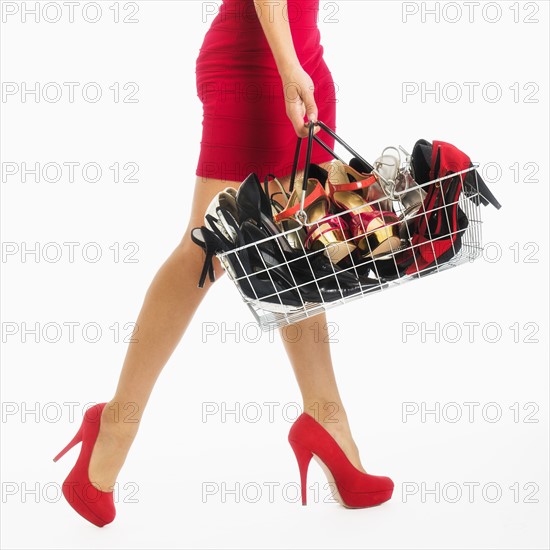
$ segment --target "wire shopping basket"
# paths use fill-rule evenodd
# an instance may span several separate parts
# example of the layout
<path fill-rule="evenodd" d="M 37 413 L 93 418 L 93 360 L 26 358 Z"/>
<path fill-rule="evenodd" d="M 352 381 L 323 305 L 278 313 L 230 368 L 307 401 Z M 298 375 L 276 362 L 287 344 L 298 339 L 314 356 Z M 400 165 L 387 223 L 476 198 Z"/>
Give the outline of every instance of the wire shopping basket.
<path fill-rule="evenodd" d="M 331 209 L 319 218 L 319 209 L 308 208 L 308 198 L 318 183 L 315 165 L 310 164 L 312 144 L 316 141 L 333 154 L 335 171 L 346 166 L 337 154 L 314 135 L 314 125 L 310 123 L 304 173 L 300 189 L 296 189 L 292 216 L 287 217 L 284 223 L 270 224 L 270 232 L 259 231 L 251 222 L 232 228 L 242 236 L 232 249 L 216 252 L 218 258 L 262 329 L 267 330 L 287 325 L 321 313 L 329 309 L 383 290 L 475 260 L 482 254 L 481 206 L 490 202 L 500 207 L 469 160 L 466 169 L 444 173 L 439 177 L 421 182 L 411 179 L 411 155 L 406 152 L 406 162 L 400 163 L 397 180 L 389 180 L 384 174 L 384 155 L 373 167 L 320 120 L 318 124 L 354 155 L 370 173 L 363 172 L 361 181 L 344 180 L 329 176 L 324 186 Z M 301 139 L 299 138 L 290 189 L 294 190 Z M 282 217 L 283 206 L 275 208 L 272 201 L 275 222 Z M 437 169 L 446 164 L 438 149 L 436 161 Z M 427 165 L 425 174 L 434 174 Z M 369 193 L 376 188 L 380 193 Z"/>

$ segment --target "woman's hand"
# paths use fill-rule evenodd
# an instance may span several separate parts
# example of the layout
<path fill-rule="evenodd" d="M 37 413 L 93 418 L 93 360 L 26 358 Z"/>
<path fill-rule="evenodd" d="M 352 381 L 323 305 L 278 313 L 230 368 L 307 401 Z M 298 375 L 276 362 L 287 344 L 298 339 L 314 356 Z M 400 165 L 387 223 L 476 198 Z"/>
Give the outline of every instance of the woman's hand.
<path fill-rule="evenodd" d="M 286 112 L 296 132 L 299 137 L 307 137 L 308 129 L 303 120 L 307 113 L 308 121 L 317 122 L 318 111 L 314 97 L 314 85 L 312 79 L 303 69 L 298 59 L 294 46 L 288 18 L 288 11 L 287 0 L 282 0 L 275 2 L 264 0 L 254 0 L 257 15 L 269 45 L 282 81 Z M 314 133 L 316 133 L 321 129 L 317 126 Z"/>
<path fill-rule="evenodd" d="M 299 137 L 307 137 L 308 133 L 307 127 L 304 121 L 306 114 L 308 120 L 314 122 L 318 120 L 318 111 L 314 97 L 314 85 L 312 79 L 304 69 L 298 64 L 287 70 L 282 72 L 281 76 L 287 115 Z M 318 132 L 320 128 L 316 126 L 314 133 Z"/>

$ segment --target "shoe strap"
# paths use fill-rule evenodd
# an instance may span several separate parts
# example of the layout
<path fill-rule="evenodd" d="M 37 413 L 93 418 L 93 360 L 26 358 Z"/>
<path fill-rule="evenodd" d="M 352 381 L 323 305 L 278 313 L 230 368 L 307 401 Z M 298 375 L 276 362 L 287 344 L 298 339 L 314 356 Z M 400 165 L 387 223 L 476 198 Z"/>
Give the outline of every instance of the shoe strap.
<path fill-rule="evenodd" d="M 344 191 L 356 191 L 364 189 L 372 185 L 377 183 L 378 181 L 374 175 L 370 175 L 365 178 L 359 181 L 350 182 L 348 183 L 334 184 L 330 182 L 330 177 L 328 181 L 327 179 L 327 184 L 329 192 L 329 196 L 333 196 L 335 192 Z"/>
<path fill-rule="evenodd" d="M 289 193 L 285 189 L 280 181 L 275 175 L 270 173 L 271 174 L 267 174 L 264 180 L 264 194 L 272 199 L 273 195 L 278 193 L 274 193 L 270 196 L 268 186 L 270 180 L 276 183 L 280 190 L 280 193 L 284 196 L 287 201 L 290 197 Z"/>
<path fill-rule="evenodd" d="M 198 288 L 203 288 L 207 276 L 207 274 L 211 282 L 215 282 L 215 274 L 213 264 L 213 258 L 218 250 L 219 246 L 214 244 L 216 237 L 210 230 L 203 226 L 192 231 L 200 231 L 203 239 L 200 239 L 191 232 L 191 237 L 192 241 L 203 249 L 205 253 L 205 257 L 198 284 Z"/>
<path fill-rule="evenodd" d="M 328 198 L 324 189 L 318 180 L 309 177 L 309 182 L 315 182 L 315 186 L 313 190 L 305 199 L 304 208 L 307 208 L 317 200 L 323 197 L 328 201 Z M 301 208 L 300 200 L 297 200 L 293 206 L 285 208 L 284 210 L 274 215 L 275 222 L 278 223 L 286 219 L 293 217 Z M 293 197 L 295 192 L 297 197 L 301 190 L 295 189 L 291 196 L 291 200 Z"/>
<path fill-rule="evenodd" d="M 344 219 L 338 217 L 338 221 L 333 217 L 318 221 L 312 228 L 311 228 L 304 243 L 305 248 L 309 248 L 311 244 L 319 239 L 323 234 L 338 231 L 342 232 L 344 238 L 347 238 L 346 233 L 349 228 Z"/>
<path fill-rule="evenodd" d="M 358 213 L 350 212 L 351 220 L 351 227 L 356 230 L 359 229 L 364 232 L 368 229 L 368 225 L 375 219 L 381 219 L 385 226 L 395 223 L 400 221 L 397 215 L 386 211 L 375 210 L 368 212 L 362 212 Z"/>

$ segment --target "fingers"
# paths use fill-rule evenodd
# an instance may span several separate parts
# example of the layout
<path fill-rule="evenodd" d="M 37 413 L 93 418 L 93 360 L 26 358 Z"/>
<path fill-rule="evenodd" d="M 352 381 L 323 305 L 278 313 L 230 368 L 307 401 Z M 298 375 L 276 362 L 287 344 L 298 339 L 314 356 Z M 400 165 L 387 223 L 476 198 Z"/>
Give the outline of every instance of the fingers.
<path fill-rule="evenodd" d="M 302 98 L 303 102 L 305 106 L 305 111 L 307 114 L 307 119 L 309 122 L 316 123 L 318 120 L 318 109 L 314 98 L 313 89 L 306 92 Z M 320 131 L 320 127 L 318 125 L 314 130 L 314 135 Z M 306 136 L 307 134 L 307 127 L 306 129 Z"/>
<path fill-rule="evenodd" d="M 312 92 L 308 91 L 303 97 L 302 95 L 302 100 L 305 106 L 305 111 L 307 115 L 308 120 L 312 122 L 317 122 L 318 118 L 318 111 L 314 96 Z"/>
<path fill-rule="evenodd" d="M 317 114 L 318 112 L 315 103 L 311 104 L 309 109 L 305 106 L 303 102 L 288 103 L 287 114 L 298 136 L 304 138 L 308 136 L 308 126 L 307 122 L 311 121 L 312 122 L 317 122 L 318 118 Z M 314 135 L 320 131 L 320 127 L 316 126 L 314 130 Z M 306 111 L 310 113 L 307 118 L 306 122 L 304 119 Z"/>
<path fill-rule="evenodd" d="M 318 126 L 317 125 L 314 129 L 314 135 L 315 135 L 320 131 L 320 127 Z"/>
<path fill-rule="evenodd" d="M 296 116 L 292 117 L 291 120 L 293 126 L 298 137 L 306 138 L 309 134 L 309 121 L 304 121 L 304 117 L 302 113 L 301 113 Z M 314 129 L 314 135 L 320 131 L 320 127 L 316 126 Z M 312 123 L 315 121 L 311 121 Z"/>
<path fill-rule="evenodd" d="M 297 102 L 295 102 L 288 105 L 287 114 L 295 130 L 296 134 L 300 137 L 307 137 L 308 131 L 304 121 L 304 108 L 302 104 Z"/>
<path fill-rule="evenodd" d="M 318 110 L 314 96 L 314 87 L 309 76 L 306 81 L 298 83 L 294 82 L 285 85 L 285 98 L 287 102 L 287 114 L 298 136 L 303 138 L 308 136 L 308 128 L 304 119 L 307 115 L 307 121 L 318 122 Z M 318 133 L 321 129 L 317 126 L 314 130 L 314 134 Z"/>

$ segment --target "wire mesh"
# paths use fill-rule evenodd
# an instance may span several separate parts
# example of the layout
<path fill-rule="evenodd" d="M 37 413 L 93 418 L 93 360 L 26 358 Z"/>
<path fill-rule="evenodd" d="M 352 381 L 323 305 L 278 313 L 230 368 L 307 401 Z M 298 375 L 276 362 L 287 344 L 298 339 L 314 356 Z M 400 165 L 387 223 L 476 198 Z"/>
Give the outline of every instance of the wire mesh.
<path fill-rule="evenodd" d="M 294 223 L 292 228 L 219 254 L 218 258 L 262 329 L 267 330 L 288 325 L 374 293 L 475 260 L 482 254 L 481 205 L 476 165 L 468 169 L 391 194 L 392 212 L 379 210 L 381 199 L 338 211 L 320 219 Z M 329 230 L 338 237 L 330 245 L 318 247 L 307 236 Z M 403 196 L 421 189 L 425 192 L 423 201 L 419 201 L 415 210 L 405 208 Z M 467 172 L 472 172 L 466 183 Z"/>

